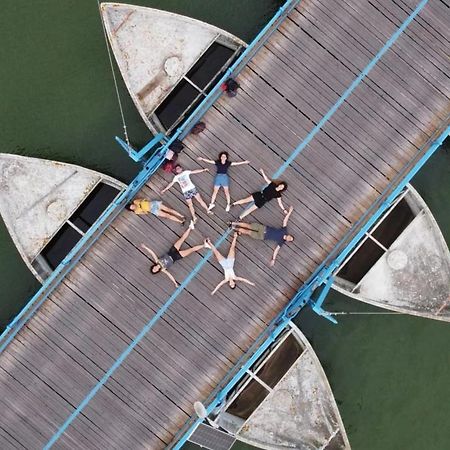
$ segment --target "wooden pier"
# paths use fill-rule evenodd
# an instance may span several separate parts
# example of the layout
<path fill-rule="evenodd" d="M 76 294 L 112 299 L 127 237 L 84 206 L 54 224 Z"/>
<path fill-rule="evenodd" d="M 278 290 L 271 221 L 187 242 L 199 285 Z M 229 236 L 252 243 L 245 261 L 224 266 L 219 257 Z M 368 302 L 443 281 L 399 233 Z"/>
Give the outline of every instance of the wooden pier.
<path fill-rule="evenodd" d="M 274 268 L 268 267 L 273 246 L 241 237 L 238 241 L 236 273 L 257 283 L 255 287 L 239 284 L 235 291 L 223 286 L 214 297 L 209 294 L 222 278 L 221 268 L 212 257 L 60 437 L 54 448 L 116 449 L 165 448 L 193 413 L 193 402 L 206 399 L 235 364 L 350 229 L 389 186 L 391 182 L 450 121 L 450 11 L 448 1 L 430 0 L 282 175 L 290 186 L 282 201 L 295 208 L 288 226 L 296 241 L 283 247 Z M 150 259 L 140 247 L 143 242 L 162 255 L 182 233 L 182 227 L 150 216 L 139 216 L 123 211 L 0 355 L 0 445 L 2 449 L 42 449 L 174 291 L 167 277 L 149 275 Z M 237 78 L 241 86 L 236 98 L 221 97 L 203 117 L 208 129 L 198 136 L 188 135 L 182 164 L 189 168 L 199 168 L 198 156 L 213 158 L 222 150 L 228 151 L 233 160 L 250 159 L 251 165 L 230 168 L 232 198 L 239 199 L 258 189 L 265 183 L 257 170 L 263 167 L 268 175 L 277 171 L 332 107 L 418 5 L 418 0 L 329 1 L 305 0 L 299 3 L 267 40 Z M 227 227 L 227 222 L 243 210 L 237 207 L 229 214 L 224 212 L 225 201 L 220 195 L 212 217 L 199 211 L 199 223 L 187 242 L 193 246 L 206 238 L 217 239 Z M 275 226 L 282 224 L 283 215 L 275 203 L 258 211 L 248 219 Z M 145 186 L 139 196 L 154 198 L 171 179 L 160 171 Z M 179 283 L 191 272 L 200 258 L 197 254 L 177 263 L 171 271 Z M 213 174 L 200 174 L 191 177 L 206 200 L 212 192 Z M 180 191 L 175 187 L 162 199 L 175 209 L 188 213 Z M 219 249 L 224 253 L 229 250 L 227 241 Z"/>

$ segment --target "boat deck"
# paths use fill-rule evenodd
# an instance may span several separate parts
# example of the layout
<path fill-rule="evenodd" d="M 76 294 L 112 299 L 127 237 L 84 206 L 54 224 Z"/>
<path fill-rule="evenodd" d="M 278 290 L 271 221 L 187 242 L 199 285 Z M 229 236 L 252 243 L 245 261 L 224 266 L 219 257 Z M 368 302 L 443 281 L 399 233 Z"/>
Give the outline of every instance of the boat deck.
<path fill-rule="evenodd" d="M 211 258 L 71 424 L 57 442 L 55 448 L 164 448 L 193 413 L 193 401 L 206 399 L 243 354 L 347 232 L 438 129 L 447 124 L 450 111 L 450 50 L 449 7 L 441 0 L 431 0 L 282 175 L 290 186 L 282 201 L 296 208 L 288 225 L 296 241 L 283 247 L 275 268 L 267 266 L 274 246 L 240 237 L 235 272 L 258 283 L 255 287 L 239 284 L 234 291 L 225 286 L 213 297 L 209 293 L 222 278 L 220 266 Z M 182 233 L 182 226 L 150 216 L 139 216 L 123 211 L 0 356 L 0 448 L 42 448 L 174 291 L 167 277 L 149 275 L 150 260 L 139 244 L 145 243 L 162 255 Z M 418 1 L 388 0 L 364 2 L 304 0 L 294 9 L 238 77 L 241 87 L 236 98 L 221 97 L 205 115 L 206 132 L 184 139 L 187 147 L 181 161 L 187 168 L 198 168 L 197 156 L 214 158 L 220 150 L 227 150 L 233 160 L 250 159 L 251 165 L 230 168 L 232 199 L 244 197 L 265 184 L 257 169 L 263 167 L 268 175 L 277 171 L 325 115 L 417 5 Z M 199 223 L 187 241 L 193 246 L 207 236 L 214 240 L 225 230 L 227 221 L 242 211 L 237 207 L 227 214 L 221 192 L 213 217 L 199 211 Z M 275 202 L 247 218 L 274 226 L 282 223 L 283 216 Z M 171 178 L 159 171 L 142 191 L 140 196 L 153 198 Z M 201 257 L 196 255 L 177 263 L 171 271 L 179 283 L 189 274 Z M 193 175 L 193 181 L 206 199 L 212 191 L 213 174 Z M 188 214 L 179 190 L 175 187 L 163 197 L 165 203 Z M 219 250 L 226 253 L 229 245 L 225 242 Z"/>

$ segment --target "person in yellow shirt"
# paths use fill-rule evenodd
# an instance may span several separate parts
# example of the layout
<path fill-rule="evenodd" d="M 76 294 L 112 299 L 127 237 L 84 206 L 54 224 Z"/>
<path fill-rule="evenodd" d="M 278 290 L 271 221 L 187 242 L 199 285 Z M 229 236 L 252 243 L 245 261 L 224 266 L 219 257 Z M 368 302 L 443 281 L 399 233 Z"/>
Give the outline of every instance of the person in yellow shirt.
<path fill-rule="evenodd" d="M 140 215 L 145 214 L 152 214 L 156 216 L 161 218 L 165 218 L 182 224 L 185 222 L 185 217 L 173 209 L 163 204 L 163 202 L 158 200 L 139 199 L 135 199 L 128 205 L 128 209 L 136 214 Z"/>

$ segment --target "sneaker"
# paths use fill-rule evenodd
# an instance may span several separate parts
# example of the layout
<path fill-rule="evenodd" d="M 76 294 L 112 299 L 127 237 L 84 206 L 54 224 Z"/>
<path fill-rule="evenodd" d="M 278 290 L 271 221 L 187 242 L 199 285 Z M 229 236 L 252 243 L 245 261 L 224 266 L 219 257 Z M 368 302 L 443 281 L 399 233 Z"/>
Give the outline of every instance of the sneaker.
<path fill-rule="evenodd" d="M 215 204 L 214 203 L 210 203 L 208 207 L 208 211 L 211 211 L 215 206 Z"/>
<path fill-rule="evenodd" d="M 194 230 L 195 228 L 195 221 L 193 220 L 191 220 L 189 225 L 189 229 Z"/>
<path fill-rule="evenodd" d="M 212 248 L 212 244 L 211 246 L 209 239 L 205 239 L 204 243 L 204 247 L 210 249 Z"/>
<path fill-rule="evenodd" d="M 226 212 L 229 212 L 231 207 L 230 203 L 229 205 L 228 203 L 225 209 Z"/>

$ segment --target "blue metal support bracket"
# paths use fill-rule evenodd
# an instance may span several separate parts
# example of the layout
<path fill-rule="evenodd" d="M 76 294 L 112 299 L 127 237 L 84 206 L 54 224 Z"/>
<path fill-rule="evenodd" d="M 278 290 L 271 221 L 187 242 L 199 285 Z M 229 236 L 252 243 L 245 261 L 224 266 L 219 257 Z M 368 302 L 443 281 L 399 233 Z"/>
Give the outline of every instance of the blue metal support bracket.
<path fill-rule="evenodd" d="M 167 139 L 164 133 L 159 133 L 151 139 L 141 150 L 137 151 L 132 147 L 120 138 L 121 137 L 116 136 L 115 139 L 119 144 L 128 154 L 128 155 L 133 161 L 138 162 L 142 161 L 146 154 L 151 150 L 157 145 L 167 141 Z"/>
<path fill-rule="evenodd" d="M 334 276 L 329 276 L 319 296 L 316 301 L 309 300 L 312 304 L 312 308 L 314 312 L 330 321 L 335 324 L 337 324 L 337 320 L 331 316 L 329 312 L 325 311 L 322 307 L 322 305 L 331 288 L 334 281 Z"/>

